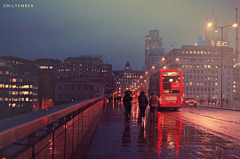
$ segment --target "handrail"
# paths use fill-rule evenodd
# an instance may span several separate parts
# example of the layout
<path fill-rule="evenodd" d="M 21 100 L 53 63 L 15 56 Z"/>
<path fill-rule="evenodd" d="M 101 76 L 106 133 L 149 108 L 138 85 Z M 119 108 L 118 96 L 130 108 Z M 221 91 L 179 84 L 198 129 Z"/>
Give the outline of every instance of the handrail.
<path fill-rule="evenodd" d="M 54 107 L 49 109 L 46 109 L 29 113 L 25 114 L 0 120 L 0 149 L 1 149 L 9 145 L 30 134 L 62 118 L 87 105 L 101 100 L 105 98 L 103 97 L 99 97 L 92 99 L 78 102 L 66 104 L 66 105 Z"/>

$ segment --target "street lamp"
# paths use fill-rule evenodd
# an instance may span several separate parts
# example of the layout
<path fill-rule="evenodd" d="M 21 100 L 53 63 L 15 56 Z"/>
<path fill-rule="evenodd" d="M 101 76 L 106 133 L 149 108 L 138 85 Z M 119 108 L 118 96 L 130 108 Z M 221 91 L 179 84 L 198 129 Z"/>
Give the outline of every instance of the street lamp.
<path fill-rule="evenodd" d="M 237 24 L 236 23 L 231 25 L 227 25 L 223 27 L 217 25 L 211 24 L 213 23 L 208 23 L 208 27 L 214 26 L 217 27 L 221 29 L 221 99 L 220 104 L 221 102 L 221 109 L 222 107 L 222 99 L 223 95 L 222 90 L 222 78 L 223 70 L 222 65 L 223 47 L 224 44 L 223 39 L 223 29 L 230 26 L 235 27 L 237 27 L 239 25 Z"/>

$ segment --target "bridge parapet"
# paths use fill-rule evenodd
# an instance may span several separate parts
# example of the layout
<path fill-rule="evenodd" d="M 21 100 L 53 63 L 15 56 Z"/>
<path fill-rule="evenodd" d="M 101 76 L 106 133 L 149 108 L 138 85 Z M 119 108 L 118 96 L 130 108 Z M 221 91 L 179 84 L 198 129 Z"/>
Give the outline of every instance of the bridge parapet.
<path fill-rule="evenodd" d="M 106 98 L 100 97 L 79 102 L 71 103 L 65 105 L 52 108 L 29 113 L 1 120 L 0 125 L 0 157 L 3 158 L 65 158 L 70 158 L 75 149 L 80 142 L 93 121 L 98 114 L 102 109 L 105 104 Z"/>

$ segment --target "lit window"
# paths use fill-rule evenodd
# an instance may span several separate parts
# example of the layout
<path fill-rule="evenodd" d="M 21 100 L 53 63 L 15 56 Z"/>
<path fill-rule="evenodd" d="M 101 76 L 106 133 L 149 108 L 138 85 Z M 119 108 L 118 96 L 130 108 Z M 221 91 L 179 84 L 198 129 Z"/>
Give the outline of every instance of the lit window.
<path fill-rule="evenodd" d="M 40 69 L 48 69 L 48 66 L 40 66 Z"/>
<path fill-rule="evenodd" d="M 12 85 L 12 89 L 13 87 L 14 89 L 18 87 L 16 85 Z"/>

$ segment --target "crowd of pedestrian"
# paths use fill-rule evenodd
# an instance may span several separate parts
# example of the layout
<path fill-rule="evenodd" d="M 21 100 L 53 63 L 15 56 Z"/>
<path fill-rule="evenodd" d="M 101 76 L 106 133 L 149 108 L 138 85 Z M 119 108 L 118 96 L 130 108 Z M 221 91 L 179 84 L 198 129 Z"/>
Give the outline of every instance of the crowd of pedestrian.
<path fill-rule="evenodd" d="M 156 92 L 151 92 L 150 100 L 149 101 L 144 91 L 142 91 L 138 97 L 139 108 L 140 112 L 139 114 L 141 119 L 143 120 L 145 117 L 145 112 L 148 105 L 149 103 L 150 109 L 150 121 L 151 123 L 155 123 L 157 121 L 157 117 L 158 101 L 158 97 L 156 96 Z M 131 106 L 132 106 L 131 101 L 133 100 L 131 96 L 130 97 L 131 93 L 130 91 L 126 91 L 123 99 L 123 103 L 125 108 L 125 116 L 126 120 L 130 120 Z"/>

